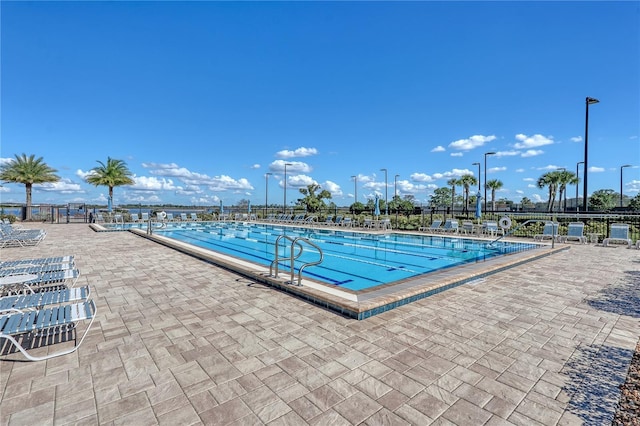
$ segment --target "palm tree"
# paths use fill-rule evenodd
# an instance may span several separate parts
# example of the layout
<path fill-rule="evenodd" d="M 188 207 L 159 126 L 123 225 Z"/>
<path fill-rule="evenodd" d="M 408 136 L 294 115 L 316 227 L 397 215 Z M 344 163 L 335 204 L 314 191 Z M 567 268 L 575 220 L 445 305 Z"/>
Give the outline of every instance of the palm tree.
<path fill-rule="evenodd" d="M 31 220 L 32 188 L 33 184 L 38 184 L 50 182 L 56 182 L 61 179 L 55 174 L 57 170 L 52 168 L 43 162 L 42 156 L 36 160 L 34 154 L 28 157 L 23 153 L 21 156 L 15 155 L 15 159 L 5 163 L 0 168 L 0 180 L 9 183 L 20 183 L 25 185 L 26 191 L 26 220 Z"/>
<path fill-rule="evenodd" d="M 543 188 L 548 185 L 549 195 L 547 207 L 547 212 L 552 212 L 554 206 L 555 198 L 559 183 L 560 180 L 559 171 L 554 171 L 543 174 L 538 180 L 536 185 L 540 188 Z"/>
<path fill-rule="evenodd" d="M 471 185 L 476 185 L 478 182 L 476 177 L 470 174 L 464 174 L 458 182 L 463 187 L 464 191 L 464 214 L 468 214 L 469 197 L 469 193 Z"/>
<path fill-rule="evenodd" d="M 490 189 L 491 189 L 491 193 L 492 211 L 493 213 L 495 210 L 495 192 L 503 187 L 503 182 L 497 179 L 493 179 L 486 182 L 486 187 Z"/>
<path fill-rule="evenodd" d="M 454 215 L 454 211 L 455 193 L 455 189 L 459 182 L 456 178 L 452 178 L 447 181 L 447 184 L 451 186 L 452 187 L 451 200 L 451 214 Z"/>
<path fill-rule="evenodd" d="M 100 161 L 97 162 L 101 165 L 92 169 L 85 179 L 87 182 L 96 186 L 108 186 L 109 190 L 109 200 L 113 202 L 113 188 L 117 186 L 130 185 L 135 181 L 131 178 L 132 174 L 127 167 L 125 161 L 114 159 L 108 157 L 106 165 Z"/>
<path fill-rule="evenodd" d="M 566 210 L 566 193 L 567 185 L 576 185 L 580 182 L 578 176 L 574 173 L 566 170 L 558 171 L 559 179 L 558 183 L 559 185 L 559 200 L 560 204 L 559 207 L 562 208 L 562 204 L 563 196 L 564 195 L 564 210 Z"/>

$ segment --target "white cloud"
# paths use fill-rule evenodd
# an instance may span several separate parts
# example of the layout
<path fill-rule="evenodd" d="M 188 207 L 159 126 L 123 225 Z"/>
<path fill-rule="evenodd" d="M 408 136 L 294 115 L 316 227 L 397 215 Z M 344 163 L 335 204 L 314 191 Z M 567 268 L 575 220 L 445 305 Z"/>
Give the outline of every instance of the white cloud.
<path fill-rule="evenodd" d="M 580 136 L 574 136 L 576 137 L 572 137 L 571 136 L 570 141 L 578 143 L 576 142 L 582 142 L 583 140 L 584 139 Z"/>
<path fill-rule="evenodd" d="M 520 154 L 520 151 L 512 150 L 508 151 L 500 151 L 496 152 L 495 156 L 498 157 L 511 156 L 515 156 Z"/>
<path fill-rule="evenodd" d="M 522 158 L 537 156 L 542 154 L 545 152 L 542 150 L 528 150 L 524 152 L 521 155 Z"/>
<path fill-rule="evenodd" d="M 528 182 L 534 182 L 537 180 L 533 178 L 523 178 L 523 181 Z"/>
<path fill-rule="evenodd" d="M 506 171 L 507 169 L 507 168 L 503 166 L 504 167 L 496 167 L 490 168 L 486 171 L 489 173 L 492 173 L 502 171 Z"/>
<path fill-rule="evenodd" d="M 546 201 L 547 200 L 543 199 L 541 195 L 536 193 L 535 193 L 529 198 L 535 203 Z"/>
<path fill-rule="evenodd" d="M 592 166 L 587 170 L 590 172 L 604 172 L 605 170 L 605 168 Z"/>
<path fill-rule="evenodd" d="M 442 146 L 438 145 L 440 146 L 437 146 L 430 151 L 432 152 L 443 152 L 447 150 Z"/>
<path fill-rule="evenodd" d="M 451 153 L 450 156 L 455 157 L 462 157 L 464 154 L 461 152 L 453 152 L 455 153 Z"/>
<path fill-rule="evenodd" d="M 176 190 L 173 180 L 169 179 L 153 177 L 139 176 L 141 177 L 135 176 L 133 178 L 135 184 L 128 187 L 133 190 L 140 191 L 147 191 Z"/>
<path fill-rule="evenodd" d="M 524 193 L 524 191 L 520 190 L 516 190 L 516 192 L 515 190 L 516 194 L 523 195 Z"/>
<path fill-rule="evenodd" d="M 435 173 L 431 176 L 435 179 L 438 179 L 454 177 L 458 177 L 462 176 L 466 174 L 470 174 L 473 175 L 473 171 L 466 169 L 453 169 L 453 170 L 442 173 Z"/>
<path fill-rule="evenodd" d="M 15 160 L 14 158 L 6 158 L 0 157 L 0 165 L 2 165 L 8 163 L 9 163 Z"/>
<path fill-rule="evenodd" d="M 486 143 L 494 140 L 497 138 L 493 135 L 488 136 L 478 135 L 474 135 L 467 139 L 461 139 L 453 142 L 449 144 L 449 147 L 459 150 L 465 150 L 465 151 L 480 147 Z"/>
<path fill-rule="evenodd" d="M 309 176 L 300 174 L 301 175 L 287 176 L 287 187 L 302 188 L 312 184 L 318 184 L 315 180 Z M 284 182 L 280 180 L 280 186 L 284 188 Z"/>
<path fill-rule="evenodd" d="M 410 179 L 417 182 L 432 182 L 434 179 L 430 176 L 426 174 L 422 173 L 414 173 L 410 175 Z"/>
<path fill-rule="evenodd" d="M 86 171 L 86 172 L 80 169 L 78 169 L 75 173 L 75 175 L 79 177 L 84 180 L 85 180 L 87 176 L 91 174 L 91 171 Z"/>
<path fill-rule="evenodd" d="M 343 191 L 339 185 L 331 181 L 326 181 L 321 185 L 322 189 L 324 189 L 328 191 L 332 194 L 332 197 L 339 197 L 343 195 Z"/>
<path fill-rule="evenodd" d="M 563 167 L 551 164 L 546 166 L 536 168 L 536 170 L 541 170 L 554 171 L 559 169 Z"/>
<path fill-rule="evenodd" d="M 293 151 L 289 150 L 283 150 L 276 153 L 276 156 L 280 158 L 308 157 L 309 156 L 316 155 L 318 152 L 316 148 L 312 148 L 300 147 Z"/>
<path fill-rule="evenodd" d="M 77 193 L 81 193 L 85 192 L 79 184 L 73 182 L 69 179 L 65 179 L 63 178 L 57 182 L 53 182 L 40 184 L 34 184 L 34 188 L 44 191 L 49 192 L 57 192 L 63 194 Z"/>
<path fill-rule="evenodd" d="M 276 172 L 284 172 L 285 164 L 287 164 L 287 172 L 295 174 L 296 173 L 308 173 L 312 171 L 312 168 L 306 163 L 293 161 L 289 162 L 282 160 L 276 160 L 269 165 L 269 170 Z"/>
<path fill-rule="evenodd" d="M 533 148 L 553 144 L 554 142 L 552 137 L 546 137 L 540 134 L 536 134 L 531 136 L 527 136 L 523 134 L 519 134 L 514 137 L 519 141 L 513 146 L 518 149 L 522 149 Z"/>
<path fill-rule="evenodd" d="M 252 166 L 249 167 L 252 169 L 260 169 L 261 167 L 261 165 L 256 163 L 257 164 L 253 164 Z"/>

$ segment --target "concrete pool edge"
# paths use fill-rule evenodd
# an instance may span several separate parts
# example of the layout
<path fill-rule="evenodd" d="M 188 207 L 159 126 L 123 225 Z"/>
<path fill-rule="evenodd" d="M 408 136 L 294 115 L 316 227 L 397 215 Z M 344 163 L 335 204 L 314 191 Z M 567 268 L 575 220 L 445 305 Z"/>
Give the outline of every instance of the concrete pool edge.
<path fill-rule="evenodd" d="M 289 274 L 284 278 L 270 276 L 268 267 L 239 259 L 155 234 L 148 234 L 140 229 L 130 229 L 129 232 L 215 265 L 232 271 L 263 284 L 268 285 L 319 306 L 354 319 L 361 320 L 450 289 L 552 254 L 569 249 L 569 246 L 555 247 L 544 245 L 528 251 L 510 254 L 483 262 L 469 264 L 443 270 L 385 286 L 377 291 L 359 292 L 346 292 L 306 279 L 302 280 L 302 286 L 293 285 L 288 283 Z"/>

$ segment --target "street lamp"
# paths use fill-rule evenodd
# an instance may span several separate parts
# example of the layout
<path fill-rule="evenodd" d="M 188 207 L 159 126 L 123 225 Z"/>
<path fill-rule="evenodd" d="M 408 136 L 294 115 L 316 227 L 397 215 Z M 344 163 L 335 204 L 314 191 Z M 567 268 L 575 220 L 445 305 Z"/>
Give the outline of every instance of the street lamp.
<path fill-rule="evenodd" d="M 584 161 L 583 184 L 583 210 L 587 213 L 588 175 L 588 130 L 589 108 L 589 104 L 595 104 L 600 101 L 594 98 L 586 97 L 585 101 L 586 105 L 585 126 L 585 141 L 584 145 L 585 149 L 584 156 Z"/>
<path fill-rule="evenodd" d="M 286 197 L 287 179 L 287 166 L 291 166 L 293 164 L 289 163 L 285 163 L 284 166 L 284 197 L 283 210 L 283 214 L 286 214 Z"/>
<path fill-rule="evenodd" d="M 474 162 L 476 163 L 472 163 L 472 165 L 477 165 L 478 167 L 478 193 L 480 192 L 481 188 L 481 176 L 480 178 L 481 170 L 481 164 L 478 162 Z"/>
<path fill-rule="evenodd" d="M 484 213 L 486 213 L 487 199 L 487 175 L 486 177 L 487 169 L 487 156 L 496 154 L 496 152 L 488 152 L 484 154 L 484 183 L 485 181 L 484 188 Z"/>
<path fill-rule="evenodd" d="M 354 179 L 354 203 L 357 202 L 357 175 L 354 175 L 350 177 Z"/>
<path fill-rule="evenodd" d="M 622 209 L 623 205 L 623 169 L 627 167 L 632 167 L 632 165 L 628 164 L 627 164 L 620 167 L 620 206 Z"/>
<path fill-rule="evenodd" d="M 382 168 L 381 171 L 384 171 L 385 175 L 385 216 L 388 216 L 388 193 L 387 174 L 387 170 L 386 168 Z"/>
<path fill-rule="evenodd" d="M 397 178 L 401 175 L 397 174 L 396 174 L 394 178 L 394 198 L 396 210 L 396 229 L 398 226 L 398 204 L 396 200 L 397 194 Z"/>
<path fill-rule="evenodd" d="M 584 161 L 583 161 L 576 163 L 576 202 L 576 212 L 580 211 L 579 210 L 578 200 L 579 196 L 579 166 L 580 164 L 584 164 Z"/>
<path fill-rule="evenodd" d="M 272 175 L 272 173 L 268 172 L 265 175 L 266 182 L 265 187 L 265 209 L 264 218 L 266 221 L 268 209 L 268 180 L 270 175 Z"/>

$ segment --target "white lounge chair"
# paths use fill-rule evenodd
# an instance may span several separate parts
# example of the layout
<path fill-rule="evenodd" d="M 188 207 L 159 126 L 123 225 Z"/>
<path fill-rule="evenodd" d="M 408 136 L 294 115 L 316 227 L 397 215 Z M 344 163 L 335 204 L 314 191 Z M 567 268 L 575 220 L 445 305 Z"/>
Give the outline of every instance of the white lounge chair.
<path fill-rule="evenodd" d="M 139 217 L 137 213 L 133 213 L 129 216 L 131 216 L 131 222 L 135 223 L 139 222 Z"/>
<path fill-rule="evenodd" d="M 5 268 L 10 268 L 28 266 L 33 266 L 49 264 L 66 264 L 75 262 L 74 256 L 65 256 L 51 257 L 41 258 L 25 259 L 6 261 L 0 262 L 0 269 Z"/>
<path fill-rule="evenodd" d="M 541 234 L 534 235 L 534 241 L 542 241 L 546 239 L 555 239 L 557 242 L 559 237 L 558 232 L 558 228 L 559 224 L 555 222 L 546 222 L 543 229 L 543 233 Z"/>
<path fill-rule="evenodd" d="M 180 220 L 184 222 L 188 221 L 187 214 L 185 213 L 181 213 L 180 216 Z"/>
<path fill-rule="evenodd" d="M 442 220 L 436 219 L 437 220 L 433 220 L 432 224 L 428 227 L 419 227 L 419 231 L 439 232 L 441 230 Z"/>
<path fill-rule="evenodd" d="M 12 344 L 28 359 L 32 361 L 45 360 L 74 352 L 79 348 L 87 334 L 96 316 L 96 307 L 93 299 L 84 302 L 47 308 L 39 310 L 33 310 L 0 315 L 0 339 L 6 339 Z M 65 341 L 75 331 L 75 343 L 72 347 L 42 356 L 34 356 L 28 353 L 26 345 L 35 342 L 58 342 Z M 85 321 L 90 321 L 79 340 L 76 325 Z M 53 335 L 60 336 L 51 339 L 46 338 Z"/>
<path fill-rule="evenodd" d="M 87 300 L 90 294 L 90 288 L 86 286 L 74 288 L 58 289 L 51 291 L 45 291 L 33 293 L 0 297 L 0 313 L 14 312 L 18 312 L 30 309 L 37 309 L 45 306 Z"/>
<path fill-rule="evenodd" d="M 196 213 L 191 213 L 190 216 L 191 220 L 194 221 L 198 221 L 200 220 L 197 215 Z"/>
<path fill-rule="evenodd" d="M 584 223 L 580 222 L 573 222 L 568 224 L 567 235 L 559 237 L 560 241 L 565 243 L 571 240 L 576 240 L 582 244 L 587 244 L 587 238 L 584 234 Z"/>
<path fill-rule="evenodd" d="M 444 226 L 442 227 L 442 231 L 447 232 L 454 233 L 458 233 L 459 228 L 457 220 L 447 219 L 445 222 Z"/>
<path fill-rule="evenodd" d="M 605 248 L 614 242 L 626 243 L 629 249 L 632 247 L 632 241 L 629 237 L 629 225 L 622 223 L 612 223 L 610 229 L 610 236 L 602 241 Z"/>
<path fill-rule="evenodd" d="M 141 221 L 146 222 L 149 220 L 149 213 L 145 212 L 143 213 L 141 213 Z"/>

